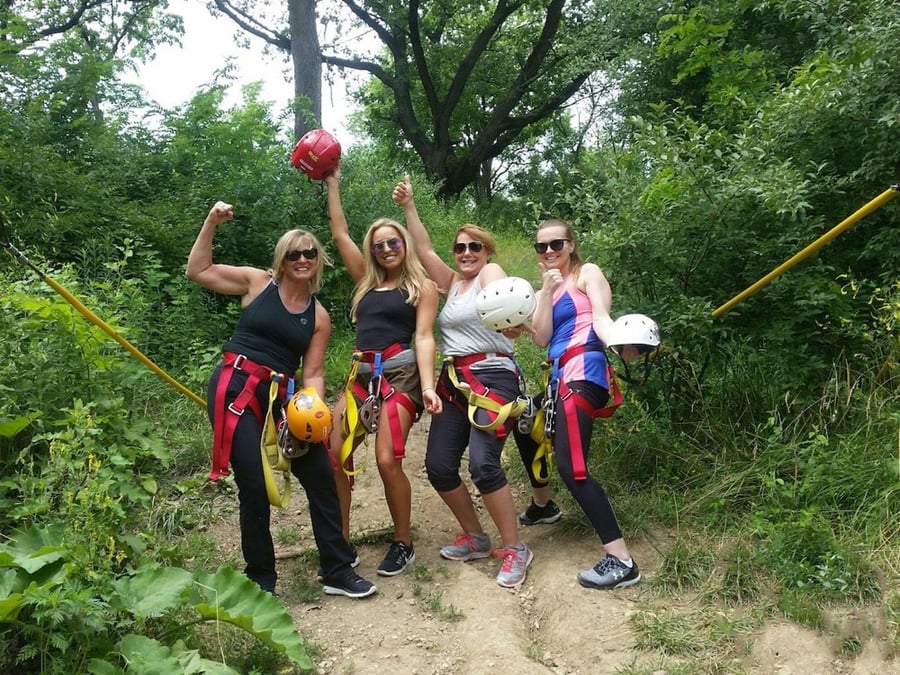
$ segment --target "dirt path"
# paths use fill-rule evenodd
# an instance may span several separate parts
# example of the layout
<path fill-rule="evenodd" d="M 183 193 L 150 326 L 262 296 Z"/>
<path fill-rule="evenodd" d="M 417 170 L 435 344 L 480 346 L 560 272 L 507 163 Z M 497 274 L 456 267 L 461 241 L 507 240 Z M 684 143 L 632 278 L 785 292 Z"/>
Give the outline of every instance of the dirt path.
<path fill-rule="evenodd" d="M 417 563 L 396 578 L 377 577 L 376 568 L 387 548 L 391 522 L 370 448 L 367 469 L 357 478 L 351 521 L 354 540 L 363 535 L 374 542 L 357 545 L 362 561 L 359 572 L 377 584 L 379 593 L 362 601 L 322 595 L 314 602 L 288 606 L 300 632 L 323 649 L 317 660 L 320 674 L 374 673 L 430 675 L 457 673 L 575 674 L 612 673 L 629 666 L 660 675 L 669 672 L 664 664 L 691 664 L 677 673 L 721 672 L 723 662 L 705 663 L 703 658 L 665 656 L 637 648 L 637 635 L 628 619 L 638 612 L 671 610 L 672 600 L 654 594 L 650 581 L 658 564 L 658 551 L 643 538 L 631 538 L 630 547 L 641 566 L 645 582 L 619 592 L 585 590 L 576 583 L 575 573 L 597 562 L 602 552 L 595 537 L 575 539 L 553 524 L 523 528 L 523 535 L 536 554 L 525 584 L 518 590 L 502 589 L 494 580 L 500 562 L 491 558 L 463 564 L 441 560 L 437 550 L 456 536 L 456 523 L 425 477 L 423 460 L 428 421 L 423 418 L 411 435 L 405 467 L 413 485 L 413 522 Z M 834 675 L 900 672 L 900 664 L 882 662 L 875 642 L 849 661 L 836 658 L 835 640 L 783 622 L 774 622 L 757 631 L 724 659 L 729 672 L 792 675 Z M 290 548 L 313 545 L 302 490 L 288 509 L 273 514 L 273 531 L 298 528 L 302 540 Z M 500 540 L 487 514 L 481 510 L 483 524 L 496 543 Z M 516 495 L 517 509 L 526 506 L 529 492 L 520 488 Z M 236 525 L 230 528 L 232 541 L 224 546 L 236 550 Z M 664 532 L 654 544 L 665 546 L 668 538 Z M 357 465 L 365 449 L 357 450 Z M 690 597 L 677 603 L 690 606 Z"/>

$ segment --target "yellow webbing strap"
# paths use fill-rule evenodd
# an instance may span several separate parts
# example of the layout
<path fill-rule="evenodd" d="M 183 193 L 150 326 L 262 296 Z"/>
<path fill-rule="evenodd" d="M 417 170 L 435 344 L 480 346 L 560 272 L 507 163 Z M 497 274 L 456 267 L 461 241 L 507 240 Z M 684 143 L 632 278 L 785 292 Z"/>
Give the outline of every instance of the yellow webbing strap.
<path fill-rule="evenodd" d="M 365 467 L 365 460 L 358 469 L 350 470 L 345 465 L 352 454 L 357 438 L 363 437 L 367 440 L 365 427 L 360 423 L 358 406 L 353 391 L 353 386 L 356 380 L 360 358 L 360 352 L 354 352 L 350 369 L 344 390 L 345 409 L 341 421 L 344 439 L 339 452 L 339 462 L 341 470 L 348 476 L 358 475 Z"/>
<path fill-rule="evenodd" d="M 284 376 L 273 372 L 270 386 L 269 399 L 261 441 L 262 464 L 267 494 L 270 504 L 277 507 L 284 508 L 289 504 L 291 488 L 290 460 L 284 457 L 278 445 L 278 431 L 276 426 L 272 409 L 279 392 L 279 383 Z M 282 486 L 279 490 L 276 472 L 283 472 Z"/>
<path fill-rule="evenodd" d="M 532 464 L 532 475 L 540 482 L 549 483 L 550 473 L 553 450 L 552 440 L 546 435 L 545 426 L 545 413 L 542 405 L 536 412 L 530 436 L 538 445 Z M 544 371 L 543 380 L 543 390 L 547 393 L 550 377 L 550 362 L 545 362 L 542 366 Z M 546 458 L 543 463 L 547 468 L 546 474 L 542 474 L 542 460 Z"/>
<path fill-rule="evenodd" d="M 505 404 L 501 404 L 486 396 L 475 393 L 468 384 L 460 383 L 456 374 L 456 369 L 453 365 L 453 357 L 449 356 L 444 359 L 448 365 L 447 372 L 452 385 L 466 397 L 468 404 L 468 418 L 472 426 L 482 431 L 491 431 L 503 425 L 509 417 L 517 417 L 528 407 L 527 401 L 518 398 Z M 479 408 L 484 409 L 497 414 L 497 418 L 488 424 L 480 424 L 475 421 L 475 414 Z"/>

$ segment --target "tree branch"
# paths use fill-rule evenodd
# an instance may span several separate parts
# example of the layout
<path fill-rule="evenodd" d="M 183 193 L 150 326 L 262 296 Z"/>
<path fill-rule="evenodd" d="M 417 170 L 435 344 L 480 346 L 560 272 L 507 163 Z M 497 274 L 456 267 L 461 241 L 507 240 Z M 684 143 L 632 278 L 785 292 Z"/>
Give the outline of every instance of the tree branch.
<path fill-rule="evenodd" d="M 233 21 L 243 30 L 288 53 L 292 52 L 291 47 L 290 37 L 283 32 L 272 29 L 233 5 L 227 0 L 214 0 L 216 7 Z"/>

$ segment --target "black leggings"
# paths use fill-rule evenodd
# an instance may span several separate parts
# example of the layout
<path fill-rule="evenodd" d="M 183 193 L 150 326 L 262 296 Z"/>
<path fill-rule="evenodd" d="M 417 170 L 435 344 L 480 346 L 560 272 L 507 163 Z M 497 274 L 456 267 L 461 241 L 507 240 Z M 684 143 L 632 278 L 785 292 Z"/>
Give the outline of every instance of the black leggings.
<path fill-rule="evenodd" d="M 558 473 L 572 495 L 588 518 L 604 545 L 623 537 L 613 509 L 605 491 L 587 469 L 586 479 L 575 480 L 570 450 L 569 431 L 562 401 L 557 401 L 555 418 L 554 457 Z M 531 467 L 539 445 L 528 434 L 523 434 L 514 426 L 515 439 L 521 458 L 527 469 L 533 486 L 538 487 L 547 483 L 537 483 Z M 587 381 L 574 381 L 566 384 L 570 389 L 580 394 L 597 410 L 607 403 L 609 392 L 604 388 Z M 587 468 L 593 427 L 593 417 L 587 412 L 574 405 L 577 427 L 583 449 L 584 459 Z M 535 404 L 540 405 L 542 401 L 536 399 Z"/>

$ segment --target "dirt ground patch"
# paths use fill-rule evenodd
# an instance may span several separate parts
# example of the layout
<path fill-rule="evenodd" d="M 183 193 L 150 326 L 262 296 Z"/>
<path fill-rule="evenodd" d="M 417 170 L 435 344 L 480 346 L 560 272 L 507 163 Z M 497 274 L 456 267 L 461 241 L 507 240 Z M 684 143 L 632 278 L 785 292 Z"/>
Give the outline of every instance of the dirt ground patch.
<path fill-rule="evenodd" d="M 773 621 L 736 640 L 724 657 L 668 656 L 638 648 L 638 634 L 629 619 L 640 612 L 666 612 L 675 603 L 652 592 L 652 579 L 660 558 L 657 549 L 669 539 L 664 532 L 653 542 L 626 534 L 634 557 L 640 563 L 644 581 L 634 587 L 610 593 L 585 589 L 577 584 L 575 573 L 595 563 L 602 555 L 597 537 L 572 537 L 556 525 L 540 525 L 521 529 L 535 556 L 525 584 L 517 590 L 502 589 L 494 581 L 500 562 L 492 558 L 466 563 L 445 562 L 437 551 L 458 532 L 454 518 L 426 479 L 423 464 L 428 418 L 416 425 L 409 440 L 406 469 L 412 483 L 415 565 L 394 578 L 377 577 L 376 569 L 388 546 L 381 542 L 357 545 L 362 561 L 359 572 L 378 586 L 378 594 L 361 601 L 322 595 L 314 602 L 287 606 L 300 632 L 322 649 L 316 664 L 321 675 L 357 673 L 430 675 L 500 673 L 574 675 L 615 672 L 639 665 L 647 673 L 732 673 L 796 675 L 882 675 L 900 672 L 900 662 L 883 660 L 883 645 L 877 636 L 862 643 L 854 657 L 841 658 L 839 629 L 827 636 L 783 621 Z M 368 467 L 357 477 L 351 520 L 353 538 L 371 532 L 377 540 L 392 527 L 374 460 L 368 455 Z M 273 532 L 296 528 L 301 537 L 291 548 L 313 546 L 312 535 L 302 489 L 286 510 L 273 512 Z M 223 555 L 240 557 L 236 513 L 216 531 Z M 513 488 L 519 511 L 528 503 L 528 490 Z M 482 509 L 482 523 L 495 542 L 500 542 L 492 522 Z M 691 598 L 680 598 L 677 609 L 691 612 Z M 357 449 L 358 460 L 367 448 Z"/>

